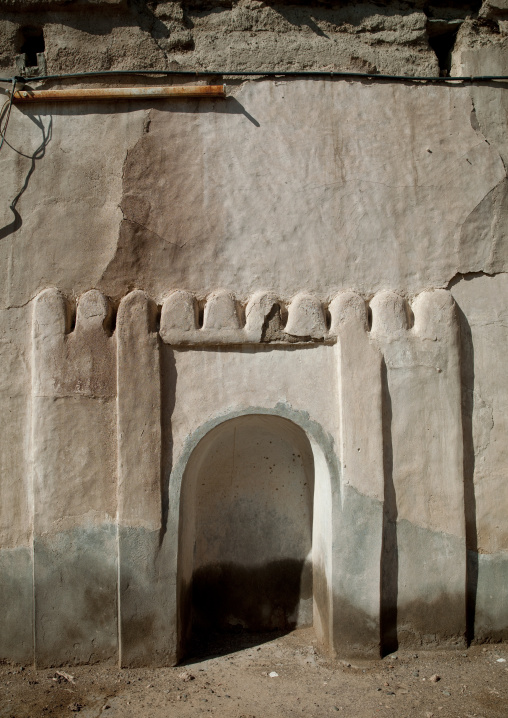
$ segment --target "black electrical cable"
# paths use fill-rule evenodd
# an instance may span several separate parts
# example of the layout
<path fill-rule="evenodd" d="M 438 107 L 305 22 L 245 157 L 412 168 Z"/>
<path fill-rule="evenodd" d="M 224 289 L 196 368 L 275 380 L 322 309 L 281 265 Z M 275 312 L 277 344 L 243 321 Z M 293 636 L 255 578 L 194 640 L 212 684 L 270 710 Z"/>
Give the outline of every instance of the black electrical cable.
<path fill-rule="evenodd" d="M 0 151 L 4 143 L 6 133 L 12 107 L 13 100 L 16 86 L 17 82 L 17 78 L 11 78 L 12 88 L 9 99 L 5 102 L 0 112 Z M 6 114 L 6 118 L 2 129 L 1 125 L 4 113 L 4 112 L 7 105 Z"/>
<path fill-rule="evenodd" d="M 484 75 L 459 77 L 455 76 L 450 77 L 414 76 L 338 71 L 312 70 L 304 71 L 230 71 L 224 70 L 220 71 L 210 70 L 205 71 L 179 70 L 163 70 L 147 69 L 145 70 L 119 70 L 97 71 L 47 75 L 30 78 L 16 77 L 17 81 L 25 83 L 30 80 L 34 82 L 46 80 L 89 77 L 132 75 L 159 75 L 168 76 L 175 75 L 179 76 L 183 75 L 198 77 L 220 76 L 241 77 L 320 77 L 399 81 L 414 82 L 447 83 L 452 82 L 467 83 L 501 81 L 508 81 L 508 75 Z M 12 78 L 0 78 L 0 82 L 12 82 Z"/>

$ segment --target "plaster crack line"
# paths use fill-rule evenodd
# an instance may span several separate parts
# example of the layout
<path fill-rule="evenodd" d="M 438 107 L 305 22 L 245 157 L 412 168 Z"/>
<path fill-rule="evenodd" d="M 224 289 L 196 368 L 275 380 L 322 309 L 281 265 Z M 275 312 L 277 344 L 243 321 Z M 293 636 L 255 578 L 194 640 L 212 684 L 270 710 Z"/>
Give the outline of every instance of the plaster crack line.
<path fill-rule="evenodd" d="M 128 222 L 140 228 L 153 235 L 165 243 L 178 248 L 181 249 L 185 247 L 187 243 L 179 244 L 177 242 L 173 242 L 163 237 L 157 233 L 150 229 L 144 225 L 129 218 L 126 218 L 124 214 L 124 217 L 124 221 Z M 124 213 L 122 209 L 122 215 Z"/>
<path fill-rule="evenodd" d="M 481 125 L 476 109 L 474 101 L 474 97 L 471 95 L 471 124 L 473 128 L 483 139 L 490 147 L 494 147 L 487 137 L 482 129 Z M 495 148 L 502 163 L 505 171 L 505 176 L 508 176 L 508 167 L 506 162 L 502 154 Z"/>
<path fill-rule="evenodd" d="M 39 289 L 38 289 L 35 294 L 31 296 L 28 300 L 20 304 L 10 304 L 4 308 L 8 310 L 11 309 L 20 309 L 25 307 L 29 305 L 38 295 L 41 290 Z"/>
<path fill-rule="evenodd" d="M 505 271 L 488 272 L 481 270 L 477 271 L 473 271 L 465 272 L 457 271 L 448 282 L 444 288 L 450 290 L 457 284 L 461 281 L 466 280 L 471 280 L 480 277 L 485 276 L 491 278 L 508 273 Z"/>

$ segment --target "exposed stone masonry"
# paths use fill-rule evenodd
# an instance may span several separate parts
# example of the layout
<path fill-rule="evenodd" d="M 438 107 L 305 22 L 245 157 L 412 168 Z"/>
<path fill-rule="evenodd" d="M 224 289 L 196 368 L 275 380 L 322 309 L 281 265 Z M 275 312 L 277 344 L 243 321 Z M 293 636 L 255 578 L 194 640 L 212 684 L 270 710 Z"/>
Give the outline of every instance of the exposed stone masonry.
<path fill-rule="evenodd" d="M 146 0 L 96 0 L 90 3 L 53 0 L 0 0 L 3 16 L 0 34 L 0 67 L 4 73 L 29 75 L 124 69 L 166 69 L 231 71 L 304 70 L 334 70 L 407 75 L 437 75 L 450 72 L 452 51 L 455 45 L 478 46 L 503 43 L 506 37 L 508 13 L 502 0 L 490 0 L 482 5 L 478 2 L 409 2 L 316 4 L 266 3 L 256 0 L 225 1 L 193 0 L 178 2 L 150 2 Z M 37 67 L 27 64 L 25 51 L 27 29 L 30 42 L 42 31 L 45 48 Z"/>

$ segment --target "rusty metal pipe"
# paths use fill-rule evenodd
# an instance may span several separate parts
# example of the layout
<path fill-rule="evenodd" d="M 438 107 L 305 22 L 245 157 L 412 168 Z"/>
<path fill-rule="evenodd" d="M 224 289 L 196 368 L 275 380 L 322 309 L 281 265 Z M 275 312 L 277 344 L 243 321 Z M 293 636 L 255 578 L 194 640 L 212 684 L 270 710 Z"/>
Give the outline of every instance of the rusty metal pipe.
<path fill-rule="evenodd" d="M 38 102 L 87 101 L 119 99 L 141 100 L 145 99 L 160 99 L 170 97 L 226 97 L 226 85 L 190 85 L 178 86 L 174 85 L 165 87 L 144 87 L 110 88 L 68 89 L 54 90 L 35 90 L 25 89 L 14 92 L 13 103 L 25 103 Z"/>

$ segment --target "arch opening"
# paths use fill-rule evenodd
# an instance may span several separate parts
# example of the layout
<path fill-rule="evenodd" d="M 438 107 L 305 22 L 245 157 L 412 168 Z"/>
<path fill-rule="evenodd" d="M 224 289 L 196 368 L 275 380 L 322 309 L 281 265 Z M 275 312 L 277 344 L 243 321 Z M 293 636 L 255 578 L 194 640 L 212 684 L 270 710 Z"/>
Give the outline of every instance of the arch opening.
<path fill-rule="evenodd" d="M 285 632 L 315 623 L 316 602 L 319 614 L 316 628 L 322 628 L 329 598 L 324 577 L 327 560 L 312 546 L 317 540 L 321 547 L 324 543 L 320 534 L 330 521 L 320 521 L 318 530 L 314 525 L 315 506 L 325 513 L 331 502 L 323 500 L 323 491 L 315 489 L 316 466 L 315 450 L 302 428 L 286 418 L 267 414 L 249 414 L 226 420 L 208 432 L 193 450 L 183 476 L 180 503 L 178 566 L 180 656 L 218 652 L 220 646 L 231 648 L 257 643 L 275 632 Z"/>

